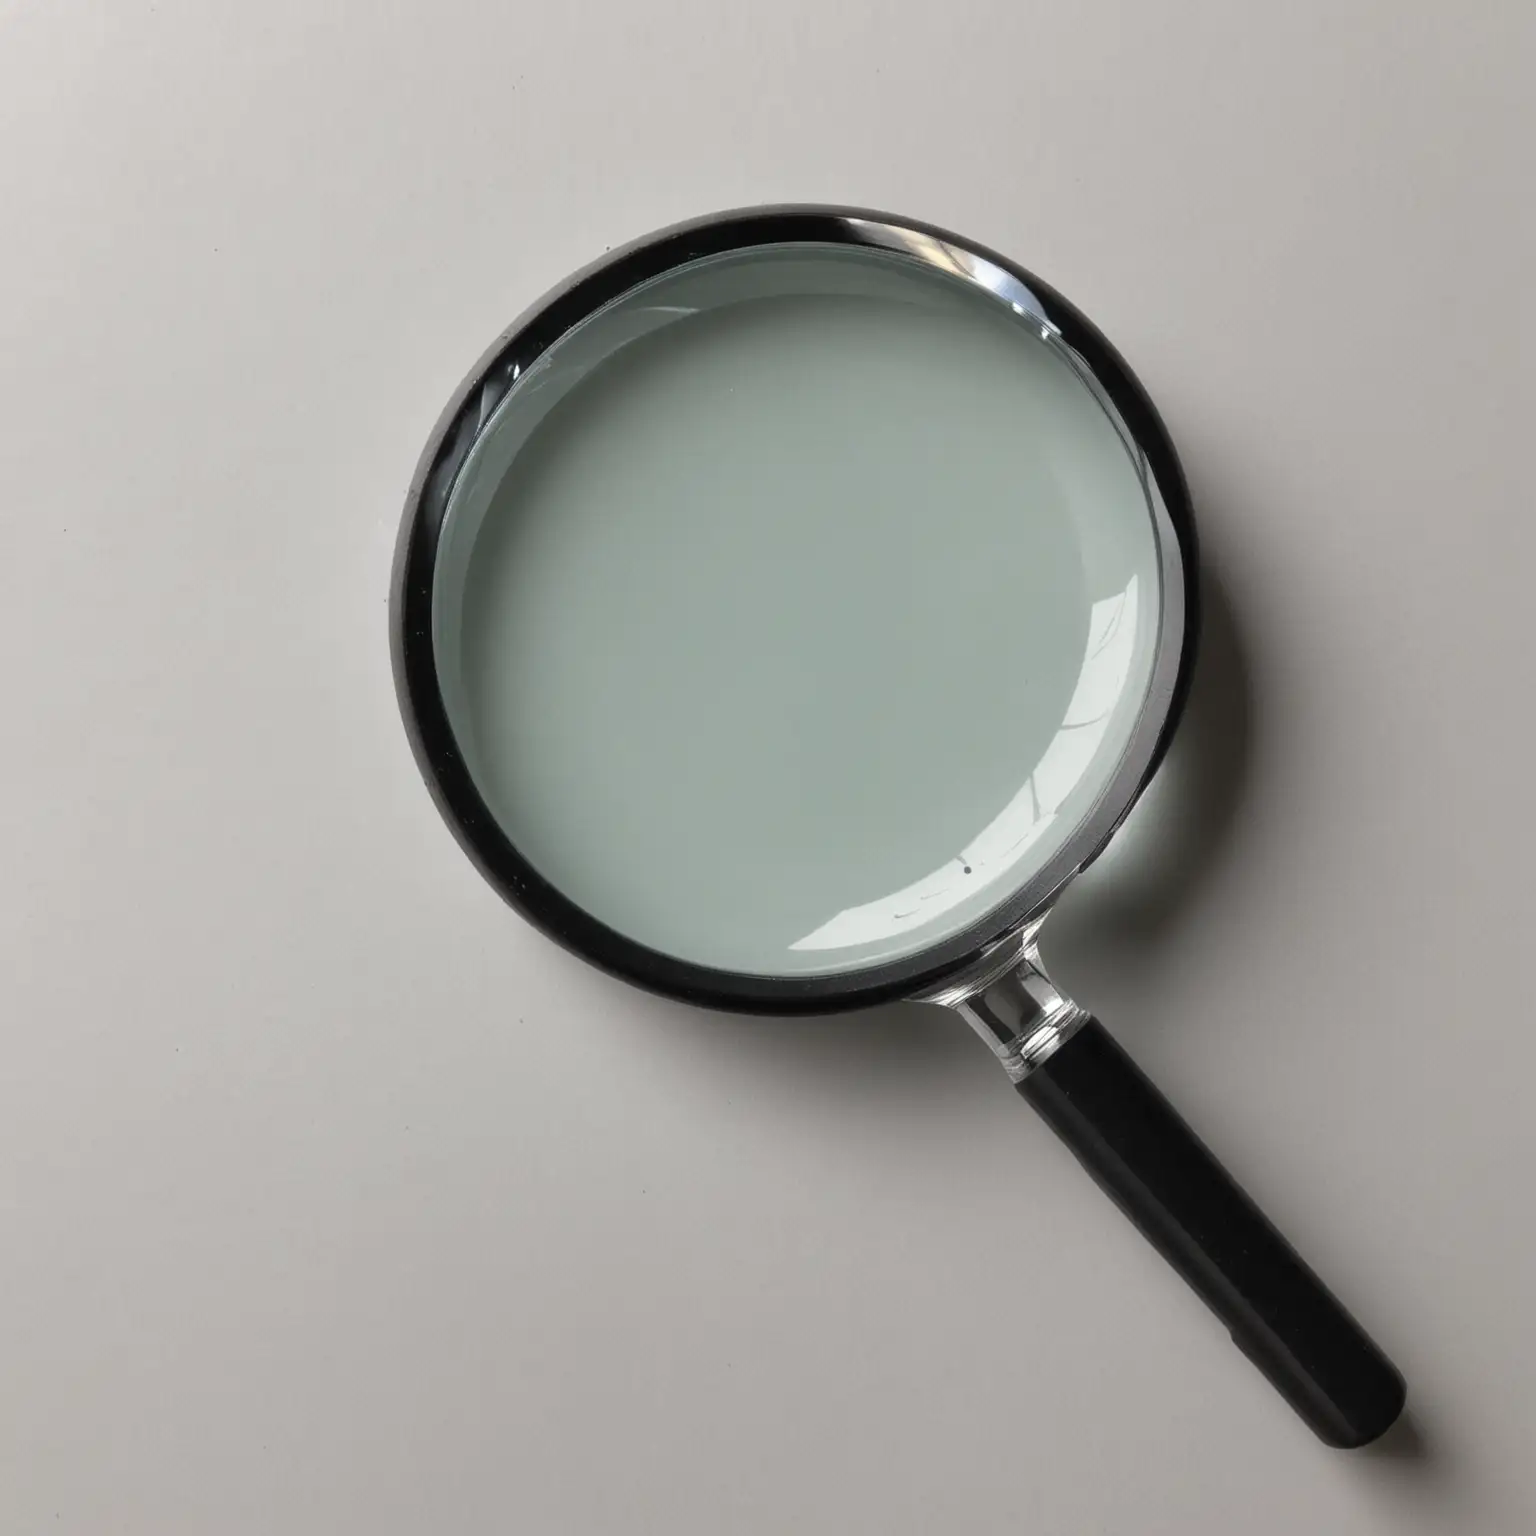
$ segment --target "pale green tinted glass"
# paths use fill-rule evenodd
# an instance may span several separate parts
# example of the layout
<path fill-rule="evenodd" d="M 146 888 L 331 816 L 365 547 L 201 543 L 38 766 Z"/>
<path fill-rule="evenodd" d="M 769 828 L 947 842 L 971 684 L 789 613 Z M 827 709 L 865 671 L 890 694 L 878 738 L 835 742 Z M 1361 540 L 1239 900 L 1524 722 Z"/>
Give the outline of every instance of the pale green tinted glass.
<path fill-rule="evenodd" d="M 993 296 L 895 254 L 786 246 L 716 258 L 656 279 L 591 317 L 518 380 L 470 457 L 452 497 L 434 597 L 434 647 L 452 725 L 484 800 L 527 859 L 579 906 L 631 939 L 691 962 L 768 976 L 844 972 L 930 947 L 998 905 L 1057 856 L 1114 776 L 1144 701 L 1157 640 L 1161 599 L 1157 542 L 1141 475 L 1116 427 L 1055 340 Z"/>

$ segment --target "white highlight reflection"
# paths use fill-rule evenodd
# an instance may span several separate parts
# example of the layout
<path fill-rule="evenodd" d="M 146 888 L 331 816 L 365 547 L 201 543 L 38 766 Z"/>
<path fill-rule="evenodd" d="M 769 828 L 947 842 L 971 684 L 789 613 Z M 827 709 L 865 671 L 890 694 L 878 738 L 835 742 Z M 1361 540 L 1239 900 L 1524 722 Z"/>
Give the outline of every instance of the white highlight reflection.
<path fill-rule="evenodd" d="M 944 914 L 1017 870 L 1022 856 L 1052 828 L 1071 795 L 1085 782 L 1126 686 L 1133 660 L 1138 626 L 1138 581 L 1134 575 L 1122 591 L 1092 605 L 1086 649 L 1078 681 L 1059 729 L 1037 765 L 1008 805 L 954 858 L 916 882 L 879 900 L 844 910 L 789 947 L 796 951 L 843 949 L 883 941 Z M 1092 785 L 1093 792 L 1079 809 L 1079 822 L 1103 785 Z"/>

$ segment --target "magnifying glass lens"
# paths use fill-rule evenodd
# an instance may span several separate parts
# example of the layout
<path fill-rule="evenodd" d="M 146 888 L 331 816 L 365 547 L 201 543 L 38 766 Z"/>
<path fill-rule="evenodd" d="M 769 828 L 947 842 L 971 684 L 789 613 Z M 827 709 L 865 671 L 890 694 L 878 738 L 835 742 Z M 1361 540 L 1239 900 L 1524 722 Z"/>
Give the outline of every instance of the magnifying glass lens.
<path fill-rule="evenodd" d="M 686 265 L 629 292 L 580 323 L 516 380 L 463 466 L 448 505 L 433 595 L 433 648 L 448 720 L 481 798 L 522 856 L 569 900 L 628 939 L 693 964 L 764 976 L 832 975 L 919 953 L 966 928 L 1058 863 L 1113 779 L 1147 698 L 1163 615 L 1159 544 L 1144 465 L 1112 409 L 1041 314 L 894 251 L 800 245 L 743 250 Z"/>

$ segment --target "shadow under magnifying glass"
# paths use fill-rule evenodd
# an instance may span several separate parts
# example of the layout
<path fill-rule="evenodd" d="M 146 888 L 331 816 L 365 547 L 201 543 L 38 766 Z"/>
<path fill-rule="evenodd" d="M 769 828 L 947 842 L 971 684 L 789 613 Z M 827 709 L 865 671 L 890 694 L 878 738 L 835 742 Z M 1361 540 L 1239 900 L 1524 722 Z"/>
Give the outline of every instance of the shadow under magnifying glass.
<path fill-rule="evenodd" d="M 1413 1465 L 1427 1468 L 1440 1463 L 1442 1459 L 1437 1453 L 1433 1442 L 1412 1410 L 1408 1408 L 1383 1437 L 1363 1449 L 1361 1454 L 1367 1461 Z"/>
<path fill-rule="evenodd" d="M 1471 1520 L 1483 1529 L 1482 1517 L 1494 1514 L 1502 1500 L 1498 1489 L 1491 1485 L 1481 1487 L 1466 1475 L 1466 1469 L 1455 1455 L 1449 1452 L 1442 1436 L 1426 1428 L 1422 1417 L 1410 1405 L 1395 1424 L 1379 1439 L 1355 1454 L 1362 1482 L 1389 1505 L 1398 1505 L 1421 1520 L 1428 1508 L 1454 1526 L 1469 1530 Z M 1493 1528 L 1516 1529 L 1501 1522 Z"/>

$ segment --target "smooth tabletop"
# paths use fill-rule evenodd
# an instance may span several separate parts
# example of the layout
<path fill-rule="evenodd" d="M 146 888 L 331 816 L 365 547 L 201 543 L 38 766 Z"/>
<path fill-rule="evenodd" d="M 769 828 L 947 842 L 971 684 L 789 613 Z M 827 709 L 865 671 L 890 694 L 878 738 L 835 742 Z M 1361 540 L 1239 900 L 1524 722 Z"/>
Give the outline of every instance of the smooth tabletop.
<path fill-rule="evenodd" d="M 1520 1536 L 1536 1527 L 1536 1031 L 1531 1030 L 1536 702 L 1530 596 L 1536 16 L 1530 5 L 1116 3 L 491 5 L 0 0 L 0 1360 L 0 1530 L 106 1536 L 399 1536 L 420 1532 L 1138 1536 Z M 1104 1020 L 1406 1372 L 1411 1416 L 1375 1450 L 1343 1455 L 1318 1445 L 1018 1099 L 964 1024 L 918 1005 L 795 1023 L 710 1016 L 625 989 L 551 946 L 502 905 L 445 831 L 410 759 L 389 676 L 385 595 L 399 511 L 419 451 L 452 389 L 500 328 L 572 269 L 643 232 L 710 209 L 773 201 L 845 201 L 933 221 L 1006 252 L 1061 289 L 1108 333 L 1152 392 L 1185 459 L 1204 541 L 1207 639 L 1185 732 L 1119 845 L 1064 901 L 1043 945 L 1057 979 Z"/>

